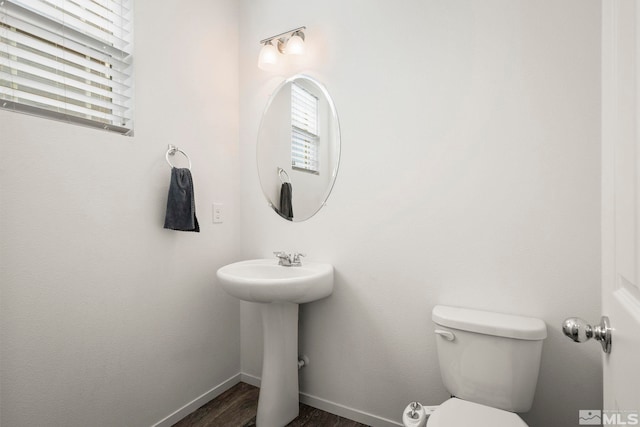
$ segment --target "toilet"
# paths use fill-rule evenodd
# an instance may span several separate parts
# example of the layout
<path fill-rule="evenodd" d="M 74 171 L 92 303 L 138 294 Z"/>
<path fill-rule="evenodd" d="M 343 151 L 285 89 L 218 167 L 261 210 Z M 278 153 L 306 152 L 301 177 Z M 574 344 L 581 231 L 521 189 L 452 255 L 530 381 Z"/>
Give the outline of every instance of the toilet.
<path fill-rule="evenodd" d="M 439 305 L 432 310 L 432 319 L 436 326 L 435 333 L 440 371 L 444 385 L 452 397 L 436 408 L 427 420 L 427 427 L 526 427 L 527 425 L 516 413 L 529 411 L 532 405 L 537 383 L 543 342 L 547 335 L 545 323 L 540 319 Z"/>

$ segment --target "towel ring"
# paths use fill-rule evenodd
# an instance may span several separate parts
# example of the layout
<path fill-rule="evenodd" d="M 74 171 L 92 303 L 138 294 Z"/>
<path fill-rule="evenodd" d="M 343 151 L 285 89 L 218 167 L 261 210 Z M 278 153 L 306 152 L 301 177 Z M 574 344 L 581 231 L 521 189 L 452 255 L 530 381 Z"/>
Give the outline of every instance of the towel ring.
<path fill-rule="evenodd" d="M 279 167 L 277 169 L 279 178 L 280 178 L 282 184 L 287 183 L 285 182 L 292 183 L 288 174 L 283 168 Z M 286 177 L 286 182 L 284 179 L 282 175 L 284 174 Z"/>
<path fill-rule="evenodd" d="M 169 161 L 169 156 L 174 156 L 176 152 L 178 152 L 182 154 L 188 160 L 189 164 L 189 170 L 191 170 L 192 163 L 189 157 L 186 153 L 175 146 L 169 143 L 167 152 L 165 157 L 168 164 L 173 168 L 176 167 Z"/>

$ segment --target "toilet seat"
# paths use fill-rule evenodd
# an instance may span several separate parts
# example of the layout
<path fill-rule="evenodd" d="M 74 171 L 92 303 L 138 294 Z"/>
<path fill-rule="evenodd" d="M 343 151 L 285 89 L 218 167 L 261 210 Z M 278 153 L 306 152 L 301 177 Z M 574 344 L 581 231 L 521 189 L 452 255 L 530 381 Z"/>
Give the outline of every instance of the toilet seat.
<path fill-rule="evenodd" d="M 427 427 L 467 427 L 471 426 L 478 427 L 527 427 L 527 425 L 517 414 L 499 409 L 455 398 L 451 398 L 438 407 L 427 421 Z"/>

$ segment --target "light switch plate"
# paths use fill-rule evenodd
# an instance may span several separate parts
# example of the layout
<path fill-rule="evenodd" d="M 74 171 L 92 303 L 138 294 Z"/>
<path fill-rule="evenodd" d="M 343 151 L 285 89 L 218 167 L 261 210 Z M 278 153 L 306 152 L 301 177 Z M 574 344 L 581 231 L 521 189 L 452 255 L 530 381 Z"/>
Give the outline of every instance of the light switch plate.
<path fill-rule="evenodd" d="M 215 203 L 214 202 L 212 212 L 213 210 L 213 222 L 214 224 L 219 223 L 223 223 L 224 221 L 223 212 L 224 208 L 223 210 L 224 205 L 221 203 Z"/>

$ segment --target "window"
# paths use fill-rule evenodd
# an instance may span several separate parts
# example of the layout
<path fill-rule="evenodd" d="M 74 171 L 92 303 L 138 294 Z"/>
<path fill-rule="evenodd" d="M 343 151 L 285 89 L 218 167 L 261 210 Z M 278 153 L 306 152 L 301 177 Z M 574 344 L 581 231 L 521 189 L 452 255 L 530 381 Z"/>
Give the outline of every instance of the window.
<path fill-rule="evenodd" d="M 292 168 L 310 172 L 319 174 L 318 151 L 319 136 L 318 133 L 318 98 L 298 84 L 294 83 L 291 86 L 291 115 L 292 133 L 291 152 Z"/>
<path fill-rule="evenodd" d="M 13 110 L 105 129 L 130 135 L 133 129 L 132 116 L 132 0 L 0 0 L 0 107 Z"/>

